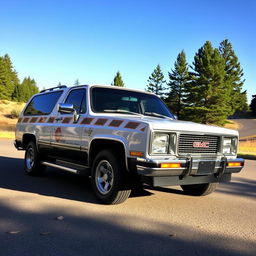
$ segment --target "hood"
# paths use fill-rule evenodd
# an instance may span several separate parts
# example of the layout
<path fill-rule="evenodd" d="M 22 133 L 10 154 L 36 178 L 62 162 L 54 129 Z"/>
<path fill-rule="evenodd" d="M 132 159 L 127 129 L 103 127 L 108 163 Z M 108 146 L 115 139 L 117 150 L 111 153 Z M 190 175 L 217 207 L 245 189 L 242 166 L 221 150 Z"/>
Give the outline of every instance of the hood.
<path fill-rule="evenodd" d="M 129 120 L 142 122 L 148 124 L 152 130 L 174 131 L 181 132 L 191 132 L 211 134 L 224 135 L 233 136 L 237 136 L 239 135 L 238 131 L 210 125 L 206 125 L 192 122 L 176 120 L 152 117 L 144 116 L 129 116 Z M 126 114 L 126 118 L 128 117 Z"/>

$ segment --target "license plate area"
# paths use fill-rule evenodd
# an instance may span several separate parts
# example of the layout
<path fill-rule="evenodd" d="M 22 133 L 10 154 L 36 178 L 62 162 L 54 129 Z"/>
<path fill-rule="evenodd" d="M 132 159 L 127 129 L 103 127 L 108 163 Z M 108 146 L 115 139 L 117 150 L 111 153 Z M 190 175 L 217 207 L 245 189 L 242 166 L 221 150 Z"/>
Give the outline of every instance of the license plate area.
<path fill-rule="evenodd" d="M 197 175 L 204 175 L 213 174 L 215 170 L 215 161 L 201 161 L 198 166 Z"/>

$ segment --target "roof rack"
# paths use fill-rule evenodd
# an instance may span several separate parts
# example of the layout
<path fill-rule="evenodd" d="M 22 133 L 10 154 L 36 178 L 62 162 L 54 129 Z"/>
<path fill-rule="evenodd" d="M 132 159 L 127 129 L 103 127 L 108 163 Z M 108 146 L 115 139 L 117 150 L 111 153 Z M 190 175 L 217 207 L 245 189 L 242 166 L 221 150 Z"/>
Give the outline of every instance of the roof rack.
<path fill-rule="evenodd" d="M 39 92 L 42 93 L 48 91 L 52 91 L 56 89 L 68 88 L 67 87 L 66 85 L 62 85 L 54 87 L 46 89 L 45 89 Z"/>

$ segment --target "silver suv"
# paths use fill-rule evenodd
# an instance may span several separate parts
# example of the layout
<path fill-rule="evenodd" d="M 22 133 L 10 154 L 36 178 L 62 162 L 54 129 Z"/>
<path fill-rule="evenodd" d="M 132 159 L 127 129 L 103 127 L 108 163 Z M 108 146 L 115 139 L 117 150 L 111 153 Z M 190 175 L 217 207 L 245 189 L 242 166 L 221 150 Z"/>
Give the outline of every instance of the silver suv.
<path fill-rule="evenodd" d="M 30 175 L 40 175 L 46 166 L 54 167 L 77 174 L 85 174 L 91 177 L 91 184 L 96 197 L 106 204 L 115 204 L 123 202 L 129 197 L 131 190 L 139 187 L 143 183 L 153 186 L 181 185 L 185 193 L 192 195 L 206 195 L 214 191 L 218 182 L 230 180 L 232 173 L 241 171 L 245 160 L 237 158 L 238 131 L 177 120 L 159 97 L 150 93 L 111 86 L 85 85 L 73 87 L 60 86 L 42 91 L 31 98 L 20 115 L 16 128 L 16 136 L 15 145 L 17 149 L 26 150 L 25 157 L 25 171 Z"/>

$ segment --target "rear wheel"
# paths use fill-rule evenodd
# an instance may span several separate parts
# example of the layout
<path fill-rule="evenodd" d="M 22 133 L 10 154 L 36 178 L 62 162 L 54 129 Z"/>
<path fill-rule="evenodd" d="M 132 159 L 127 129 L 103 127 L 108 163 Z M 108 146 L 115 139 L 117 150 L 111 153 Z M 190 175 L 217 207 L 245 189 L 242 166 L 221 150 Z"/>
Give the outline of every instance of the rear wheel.
<path fill-rule="evenodd" d="M 32 141 L 28 143 L 25 153 L 24 166 L 25 172 L 29 175 L 34 176 L 42 174 L 43 170 L 44 172 L 45 167 L 40 164 L 40 160 L 41 161 L 39 152 L 38 152 L 36 147 L 35 142 Z"/>
<path fill-rule="evenodd" d="M 106 204 L 118 204 L 124 202 L 129 196 L 131 192 L 131 189 L 129 185 L 129 179 L 128 174 L 125 169 L 124 163 L 120 157 L 114 156 L 114 152 L 107 150 L 101 150 L 95 158 L 92 168 L 91 184 L 95 194 L 97 198 L 101 201 Z"/>
<path fill-rule="evenodd" d="M 187 185 L 181 185 L 181 187 L 186 194 L 196 196 L 205 196 L 214 192 L 216 188 L 218 183 L 205 183 L 207 184 L 203 184 Z"/>

